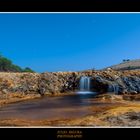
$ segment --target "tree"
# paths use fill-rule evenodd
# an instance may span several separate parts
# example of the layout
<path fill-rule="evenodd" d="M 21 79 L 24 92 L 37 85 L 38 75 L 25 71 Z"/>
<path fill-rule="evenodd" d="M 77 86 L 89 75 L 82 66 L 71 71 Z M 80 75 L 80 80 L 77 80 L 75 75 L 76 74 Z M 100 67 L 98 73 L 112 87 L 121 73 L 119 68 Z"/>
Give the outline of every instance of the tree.
<path fill-rule="evenodd" d="M 28 67 L 27 67 L 22 71 L 25 72 L 29 72 L 33 73 L 34 71 Z"/>
<path fill-rule="evenodd" d="M 124 60 L 123 58 L 123 62 L 126 62 L 125 58 Z"/>
<path fill-rule="evenodd" d="M 1 56 L 0 59 L 0 71 L 10 71 L 11 69 L 12 62 L 8 59 L 4 57 Z"/>
<path fill-rule="evenodd" d="M 129 62 L 131 60 L 129 59 L 123 59 L 123 62 Z"/>
<path fill-rule="evenodd" d="M 35 72 L 33 70 L 27 67 L 24 69 L 23 69 L 20 67 L 12 63 L 13 62 L 0 54 L 0 71 L 3 72 Z"/>
<path fill-rule="evenodd" d="M 16 65 L 12 65 L 11 67 L 11 71 L 16 72 L 22 72 L 23 71 L 21 67 L 20 69 L 20 67 Z"/>

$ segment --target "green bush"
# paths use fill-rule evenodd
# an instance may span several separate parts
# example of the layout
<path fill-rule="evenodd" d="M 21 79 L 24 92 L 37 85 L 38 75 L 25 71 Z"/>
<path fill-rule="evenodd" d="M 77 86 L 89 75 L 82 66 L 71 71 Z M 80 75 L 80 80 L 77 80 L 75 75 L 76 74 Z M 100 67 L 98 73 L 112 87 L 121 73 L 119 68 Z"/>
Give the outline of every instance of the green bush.
<path fill-rule="evenodd" d="M 18 66 L 13 64 L 12 61 L 6 58 L 1 55 L 0 56 L 0 72 L 35 72 L 33 70 L 27 67 L 28 68 L 22 69 L 22 68 Z"/>
<path fill-rule="evenodd" d="M 32 73 L 35 72 L 31 69 L 27 67 L 22 71 L 25 72 L 30 72 Z"/>

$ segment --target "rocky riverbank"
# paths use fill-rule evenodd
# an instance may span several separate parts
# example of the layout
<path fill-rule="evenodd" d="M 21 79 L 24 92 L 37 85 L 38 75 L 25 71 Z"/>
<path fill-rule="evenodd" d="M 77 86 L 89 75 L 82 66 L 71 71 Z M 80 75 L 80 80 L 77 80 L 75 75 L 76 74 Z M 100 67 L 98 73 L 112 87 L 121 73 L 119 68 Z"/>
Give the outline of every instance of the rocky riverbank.
<path fill-rule="evenodd" d="M 140 71 L 136 70 L 126 71 L 116 71 L 112 70 L 108 69 L 110 70 L 100 71 L 95 71 L 75 72 L 64 72 L 40 73 L 42 74 L 36 73 L 0 73 L 0 93 L 3 94 L 10 94 L 14 93 L 25 94 L 41 94 L 39 95 L 47 94 L 68 93 L 79 90 L 79 82 L 81 77 L 83 76 L 87 76 L 91 77 L 91 86 L 93 91 L 96 91 L 100 93 L 113 92 L 116 94 L 127 94 L 136 95 L 140 93 Z"/>

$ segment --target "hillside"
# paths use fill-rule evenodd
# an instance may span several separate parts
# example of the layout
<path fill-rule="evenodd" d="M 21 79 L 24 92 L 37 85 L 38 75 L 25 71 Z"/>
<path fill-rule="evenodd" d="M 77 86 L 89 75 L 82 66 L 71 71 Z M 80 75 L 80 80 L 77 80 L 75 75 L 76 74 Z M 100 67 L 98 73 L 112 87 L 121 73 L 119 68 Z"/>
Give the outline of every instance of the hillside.
<path fill-rule="evenodd" d="M 23 69 L 22 67 L 21 69 L 21 67 L 14 64 L 13 63 L 11 60 L 1 55 L 0 56 L 0 72 L 34 72 L 34 71 L 27 67 Z"/>
<path fill-rule="evenodd" d="M 136 70 L 134 69 L 139 70 L 140 70 L 140 59 L 136 59 L 138 60 L 127 60 L 122 62 L 122 63 L 108 67 L 109 68 L 111 68 L 115 70 Z"/>

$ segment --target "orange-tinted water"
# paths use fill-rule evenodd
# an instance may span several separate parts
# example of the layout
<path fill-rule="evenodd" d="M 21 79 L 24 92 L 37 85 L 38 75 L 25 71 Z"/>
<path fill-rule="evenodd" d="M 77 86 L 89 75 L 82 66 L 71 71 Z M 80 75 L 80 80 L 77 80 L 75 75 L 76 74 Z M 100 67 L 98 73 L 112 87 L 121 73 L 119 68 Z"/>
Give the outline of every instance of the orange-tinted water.
<path fill-rule="evenodd" d="M 24 119 L 39 120 L 46 119 L 50 120 L 57 119 L 62 119 L 77 118 L 85 116 L 89 114 L 93 114 L 93 113 L 90 108 L 96 106 L 104 106 L 110 104 L 108 103 L 100 103 L 92 100 L 90 100 L 94 98 L 94 94 L 88 94 L 80 95 L 82 94 L 77 94 L 75 95 L 66 96 L 52 97 L 44 97 L 40 99 L 36 99 L 28 101 L 20 102 L 18 103 L 10 104 L 0 108 L 0 119 L 15 119 L 13 118 L 20 119 Z"/>

